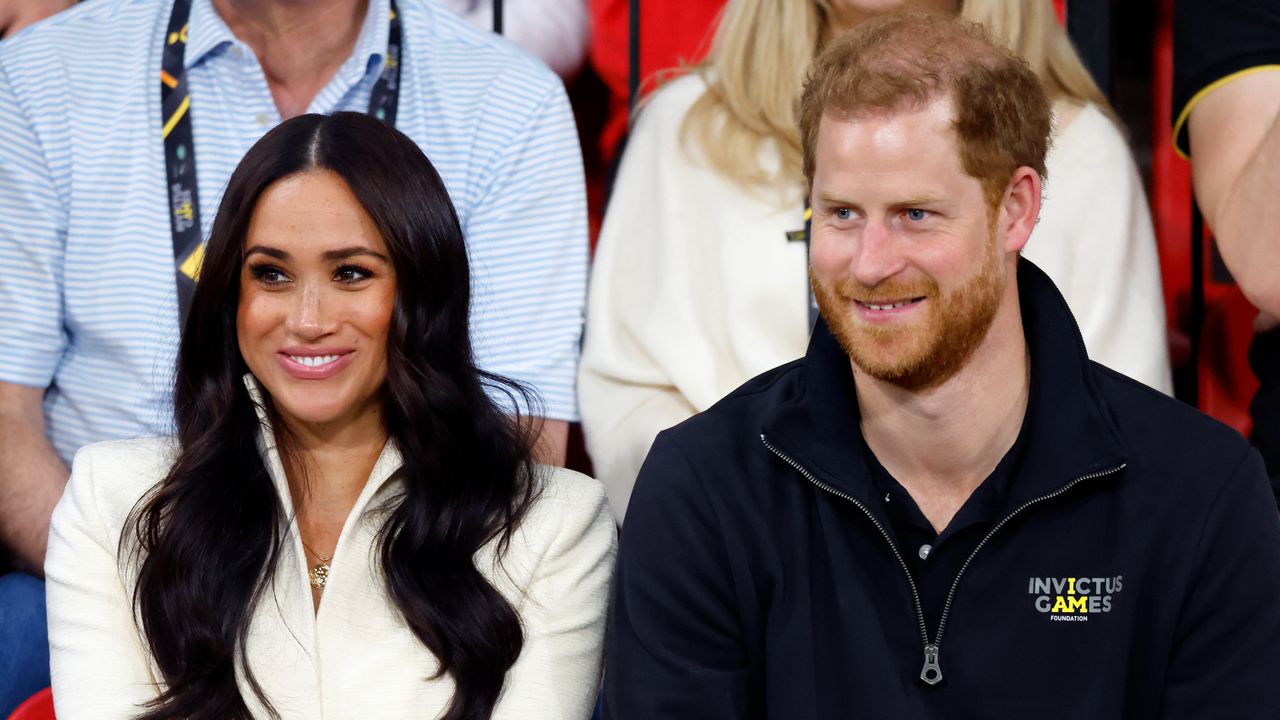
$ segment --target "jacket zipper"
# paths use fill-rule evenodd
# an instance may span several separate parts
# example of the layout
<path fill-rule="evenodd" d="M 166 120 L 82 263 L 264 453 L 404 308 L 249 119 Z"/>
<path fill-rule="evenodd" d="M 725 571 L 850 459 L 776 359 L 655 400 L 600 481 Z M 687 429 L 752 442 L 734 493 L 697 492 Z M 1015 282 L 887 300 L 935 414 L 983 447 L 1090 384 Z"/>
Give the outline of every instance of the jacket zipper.
<path fill-rule="evenodd" d="M 910 586 L 919 623 L 919 627 L 926 654 L 926 667 L 928 667 L 930 648 L 933 648 L 933 659 L 936 666 L 936 647 L 930 644 L 920 595 L 909 568 L 896 545 L 882 524 L 866 507 L 863 503 L 849 495 L 818 480 L 813 474 L 769 443 L 765 434 L 760 434 L 761 441 L 772 453 L 794 468 L 812 484 L 827 492 L 850 502 L 862 511 L 881 534 L 901 566 Z"/>
<path fill-rule="evenodd" d="M 812 484 L 828 493 L 844 499 L 861 510 L 881 534 L 897 559 L 908 581 L 913 597 L 922 638 L 924 661 L 920 677 L 926 684 L 935 685 L 943 679 L 940 663 L 940 645 L 960 581 L 975 557 L 994 535 L 1012 519 L 1033 505 L 1058 497 L 1080 483 L 1119 472 L 1127 465 L 1123 462 L 1112 468 L 1092 473 L 1079 477 L 1048 494 L 1029 500 L 1002 518 L 983 538 L 969 555 L 954 579 L 945 602 L 934 639 L 930 642 L 920 594 L 904 558 L 882 524 L 868 509 L 864 504 L 851 496 L 819 480 L 797 462 L 770 444 L 766 436 L 762 433 L 759 438 L 767 449 L 796 470 Z"/>

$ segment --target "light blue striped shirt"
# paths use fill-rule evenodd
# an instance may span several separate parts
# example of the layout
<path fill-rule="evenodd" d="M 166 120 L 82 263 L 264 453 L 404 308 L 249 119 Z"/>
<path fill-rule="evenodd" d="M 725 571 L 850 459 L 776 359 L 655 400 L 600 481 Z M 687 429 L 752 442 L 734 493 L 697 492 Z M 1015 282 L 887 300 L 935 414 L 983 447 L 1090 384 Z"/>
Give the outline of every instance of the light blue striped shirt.
<path fill-rule="evenodd" d="M 94 0 L 37 25 L 0 45 L 0 353 L 0 381 L 46 388 L 45 409 L 49 438 L 64 461 L 88 442 L 170 432 L 172 427 L 171 389 L 178 336 L 174 264 L 167 212 L 158 88 L 161 51 L 171 3 L 154 0 Z M 429 0 L 397 0 L 403 20 L 404 48 L 397 127 L 420 144 L 447 184 L 468 241 L 473 277 L 472 338 L 480 367 L 525 382 L 542 396 L 547 417 L 576 420 L 574 381 L 585 294 L 587 243 L 581 159 L 574 121 L 561 83 L 550 71 L 501 38 L 476 30 Z M 233 35 L 208 0 L 193 0 L 186 60 L 190 88 L 203 228 L 206 236 L 227 179 L 247 149 L 280 119 L 259 64 L 250 48 Z M 387 48 L 389 1 L 372 0 L 353 54 L 312 102 L 309 112 L 364 111 Z"/>

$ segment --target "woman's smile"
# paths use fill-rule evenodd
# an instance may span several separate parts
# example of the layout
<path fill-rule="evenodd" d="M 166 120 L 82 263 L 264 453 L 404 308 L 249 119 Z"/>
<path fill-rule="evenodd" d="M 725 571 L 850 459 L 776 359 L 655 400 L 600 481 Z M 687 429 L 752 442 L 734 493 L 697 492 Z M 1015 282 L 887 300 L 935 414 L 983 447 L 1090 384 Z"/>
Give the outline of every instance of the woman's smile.
<path fill-rule="evenodd" d="M 286 349 L 277 353 L 277 358 L 282 369 L 292 377 L 302 380 L 323 380 L 333 377 L 349 365 L 356 351 L 352 349 L 316 351 L 300 351 L 292 349 Z"/>
<path fill-rule="evenodd" d="M 377 226 L 338 174 L 328 171 L 310 171 L 278 180 L 262 194 L 246 232 L 237 321 L 238 342 L 246 365 L 271 396 L 278 411 L 289 423 L 314 426 L 376 421 L 379 394 L 385 382 L 387 336 L 396 294 L 396 276 Z"/>

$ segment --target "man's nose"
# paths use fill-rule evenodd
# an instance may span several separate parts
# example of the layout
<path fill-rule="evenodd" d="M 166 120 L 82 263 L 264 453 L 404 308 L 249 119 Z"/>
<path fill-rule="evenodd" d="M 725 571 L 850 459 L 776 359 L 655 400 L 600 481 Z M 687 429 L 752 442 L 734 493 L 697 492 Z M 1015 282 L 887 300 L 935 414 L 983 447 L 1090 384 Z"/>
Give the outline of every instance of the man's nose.
<path fill-rule="evenodd" d="M 872 287 L 902 271 L 906 264 L 900 240 L 882 220 L 868 220 L 859 239 L 857 249 L 851 259 L 851 273 L 863 286 Z"/>

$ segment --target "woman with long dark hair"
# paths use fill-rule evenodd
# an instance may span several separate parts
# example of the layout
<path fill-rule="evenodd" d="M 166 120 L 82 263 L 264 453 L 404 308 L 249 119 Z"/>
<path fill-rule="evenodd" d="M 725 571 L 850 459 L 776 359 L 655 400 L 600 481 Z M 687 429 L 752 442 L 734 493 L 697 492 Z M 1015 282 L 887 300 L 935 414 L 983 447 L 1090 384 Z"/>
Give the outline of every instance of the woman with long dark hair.
<path fill-rule="evenodd" d="M 532 459 L 533 428 L 504 409 L 520 388 L 474 367 L 468 331 L 469 273 L 463 236 L 442 180 L 412 140 L 364 115 L 299 116 L 272 130 L 249 151 L 231 179 L 215 220 L 184 328 L 175 383 L 176 438 L 94 444 L 77 455 L 68 489 L 54 515 L 46 564 L 54 699 L 59 719 L 420 718 L 587 718 L 591 713 L 598 680 L 615 531 L 598 483 L 566 470 L 537 466 Z"/>

